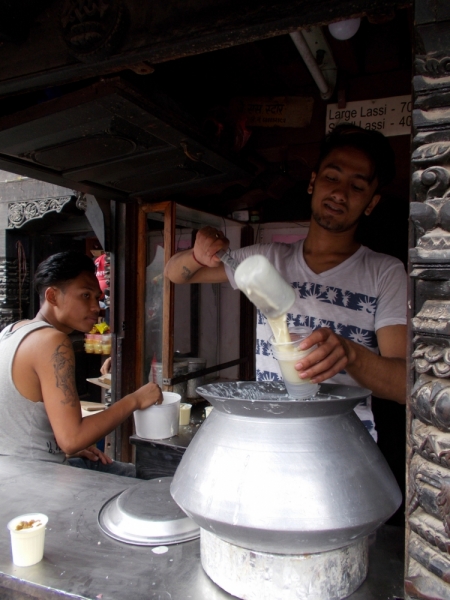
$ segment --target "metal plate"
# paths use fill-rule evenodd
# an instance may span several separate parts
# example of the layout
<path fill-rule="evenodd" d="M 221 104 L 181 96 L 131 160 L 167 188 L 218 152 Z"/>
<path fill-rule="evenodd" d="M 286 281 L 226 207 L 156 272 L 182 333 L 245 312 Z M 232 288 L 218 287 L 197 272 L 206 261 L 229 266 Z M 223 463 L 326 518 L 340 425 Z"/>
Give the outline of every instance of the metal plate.
<path fill-rule="evenodd" d="M 320 384 L 319 392 L 315 395 L 304 399 L 295 399 L 289 396 L 282 381 L 236 381 L 234 382 L 227 382 L 213 383 L 198 387 L 196 391 L 208 400 L 213 399 L 235 399 L 257 401 L 272 400 L 293 402 L 312 401 L 331 401 L 349 399 L 358 401 L 365 398 L 372 393 L 370 390 L 360 387 L 336 384 L 328 384 L 324 383 Z"/>
<path fill-rule="evenodd" d="M 109 536 L 119 541 L 135 545 L 153 546 L 174 544 L 199 538 L 200 529 L 183 511 L 174 501 L 170 494 L 170 487 L 173 477 L 162 477 L 164 478 L 153 479 L 132 487 L 111 498 L 101 509 L 98 518 L 101 529 Z"/>
<path fill-rule="evenodd" d="M 234 381 L 208 384 L 197 388 L 197 393 L 211 403 L 218 412 L 248 417 L 269 418 L 291 418 L 340 414 L 345 410 L 350 411 L 361 401 L 370 396 L 371 390 L 354 386 L 321 383 L 319 388 L 319 392 L 313 396 L 300 399 L 293 398 L 288 395 L 283 382 L 279 381 L 258 382 L 252 381 Z"/>

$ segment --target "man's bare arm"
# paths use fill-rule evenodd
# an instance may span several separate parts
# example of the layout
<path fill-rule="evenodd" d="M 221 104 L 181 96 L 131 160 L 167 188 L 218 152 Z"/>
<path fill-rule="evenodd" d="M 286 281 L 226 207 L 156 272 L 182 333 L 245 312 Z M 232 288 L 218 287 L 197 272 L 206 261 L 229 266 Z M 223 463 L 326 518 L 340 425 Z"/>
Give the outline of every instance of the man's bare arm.
<path fill-rule="evenodd" d="M 401 404 L 406 404 L 406 326 L 402 325 L 382 327 L 377 333 L 378 343 L 381 355 L 377 355 L 361 345 L 336 335 L 328 328 L 319 329 L 313 332 L 302 345 L 303 350 L 318 343 L 318 348 L 296 365 L 300 378 L 312 377 L 319 384 L 344 369 L 361 385 L 371 390 L 375 396 L 396 401 Z"/>
<path fill-rule="evenodd" d="M 32 366 L 39 379 L 44 404 L 58 445 L 67 454 L 74 454 L 89 447 L 114 429 L 137 409 L 143 409 L 161 400 L 161 391 L 156 384 L 150 383 L 123 398 L 104 411 L 83 419 L 75 382 L 75 359 L 71 343 L 65 334 L 56 331 L 46 332 L 39 339 L 39 352 L 35 353 Z M 39 332 L 34 332 L 33 336 L 37 341 Z"/>
<path fill-rule="evenodd" d="M 62 403 L 70 404 L 74 406 L 78 398 L 75 386 L 75 364 L 72 345 L 69 339 L 65 339 L 62 343 L 57 346 L 52 356 L 52 360 L 56 385 L 63 393 Z"/>
<path fill-rule="evenodd" d="M 198 231 L 195 243 L 194 248 L 180 252 L 171 257 L 166 265 L 164 273 L 173 283 L 181 284 L 186 283 L 219 283 L 226 282 L 227 278 L 223 263 L 219 259 L 216 254 L 219 250 L 228 248 L 228 241 L 219 230 L 210 227 L 206 227 Z"/>
<path fill-rule="evenodd" d="M 219 262 L 215 268 L 207 267 L 203 267 L 197 263 L 193 257 L 193 250 L 189 249 L 178 253 L 171 257 L 166 266 L 164 271 L 164 275 L 169 278 L 172 282 L 177 284 L 208 283 L 220 283 L 228 281 L 223 263 Z"/>

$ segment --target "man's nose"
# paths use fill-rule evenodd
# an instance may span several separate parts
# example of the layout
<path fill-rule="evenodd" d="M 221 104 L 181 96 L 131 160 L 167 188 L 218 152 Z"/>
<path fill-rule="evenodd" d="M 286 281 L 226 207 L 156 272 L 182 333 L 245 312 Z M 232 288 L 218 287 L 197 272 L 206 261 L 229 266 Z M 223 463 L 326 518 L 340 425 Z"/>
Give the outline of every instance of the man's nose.
<path fill-rule="evenodd" d="M 335 183 L 337 184 L 333 187 L 332 193 L 332 196 L 338 201 L 343 201 L 347 199 L 348 197 L 348 191 L 349 193 L 348 185 L 346 182 L 340 181 Z"/>

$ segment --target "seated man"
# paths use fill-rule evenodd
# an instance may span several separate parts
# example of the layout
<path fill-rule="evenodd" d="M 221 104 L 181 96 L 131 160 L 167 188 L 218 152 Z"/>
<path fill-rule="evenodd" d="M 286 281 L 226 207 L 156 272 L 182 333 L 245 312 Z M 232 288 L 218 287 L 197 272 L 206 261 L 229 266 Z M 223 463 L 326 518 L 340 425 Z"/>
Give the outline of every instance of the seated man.
<path fill-rule="evenodd" d="M 68 334 L 74 331 L 89 332 L 97 321 L 101 291 L 95 273 L 95 265 L 89 257 L 75 252 L 62 252 L 49 257 L 38 266 L 35 276 L 35 286 L 40 299 L 40 308 L 34 319 L 22 321 L 6 327 L 0 334 L 0 454 L 67 464 L 72 460 L 67 456 L 78 455 L 74 465 L 124 475 L 135 476 L 134 465 L 113 462 L 95 447 L 95 443 L 113 430 L 136 410 L 162 403 L 162 394 L 158 385 L 149 383 L 123 398 L 104 411 L 82 419 L 81 407 L 76 388 L 74 352 Z"/>

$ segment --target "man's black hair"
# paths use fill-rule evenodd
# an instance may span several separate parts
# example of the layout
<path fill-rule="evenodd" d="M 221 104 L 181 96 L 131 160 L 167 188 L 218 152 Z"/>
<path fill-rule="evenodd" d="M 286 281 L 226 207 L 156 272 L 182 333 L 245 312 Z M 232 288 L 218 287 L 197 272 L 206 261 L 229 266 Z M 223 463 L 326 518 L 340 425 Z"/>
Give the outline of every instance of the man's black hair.
<path fill-rule="evenodd" d="M 60 286 L 65 283 L 74 279 L 84 272 L 90 272 L 95 274 L 96 270 L 95 265 L 91 258 L 79 252 L 71 251 L 66 251 L 52 255 L 40 263 L 37 268 L 34 278 L 35 289 L 39 296 L 41 303 L 43 302 L 46 289 L 51 286 Z"/>
<path fill-rule="evenodd" d="M 349 147 L 355 148 L 360 150 L 366 154 L 372 162 L 374 166 L 373 181 L 376 177 L 378 181 L 378 189 L 391 182 L 395 176 L 395 155 L 389 142 L 385 136 L 378 131 L 372 130 L 366 130 L 356 125 L 344 123 L 336 126 L 324 139 L 321 145 L 317 166 L 315 170 L 317 172 L 324 159 L 334 150 L 338 148 Z"/>

